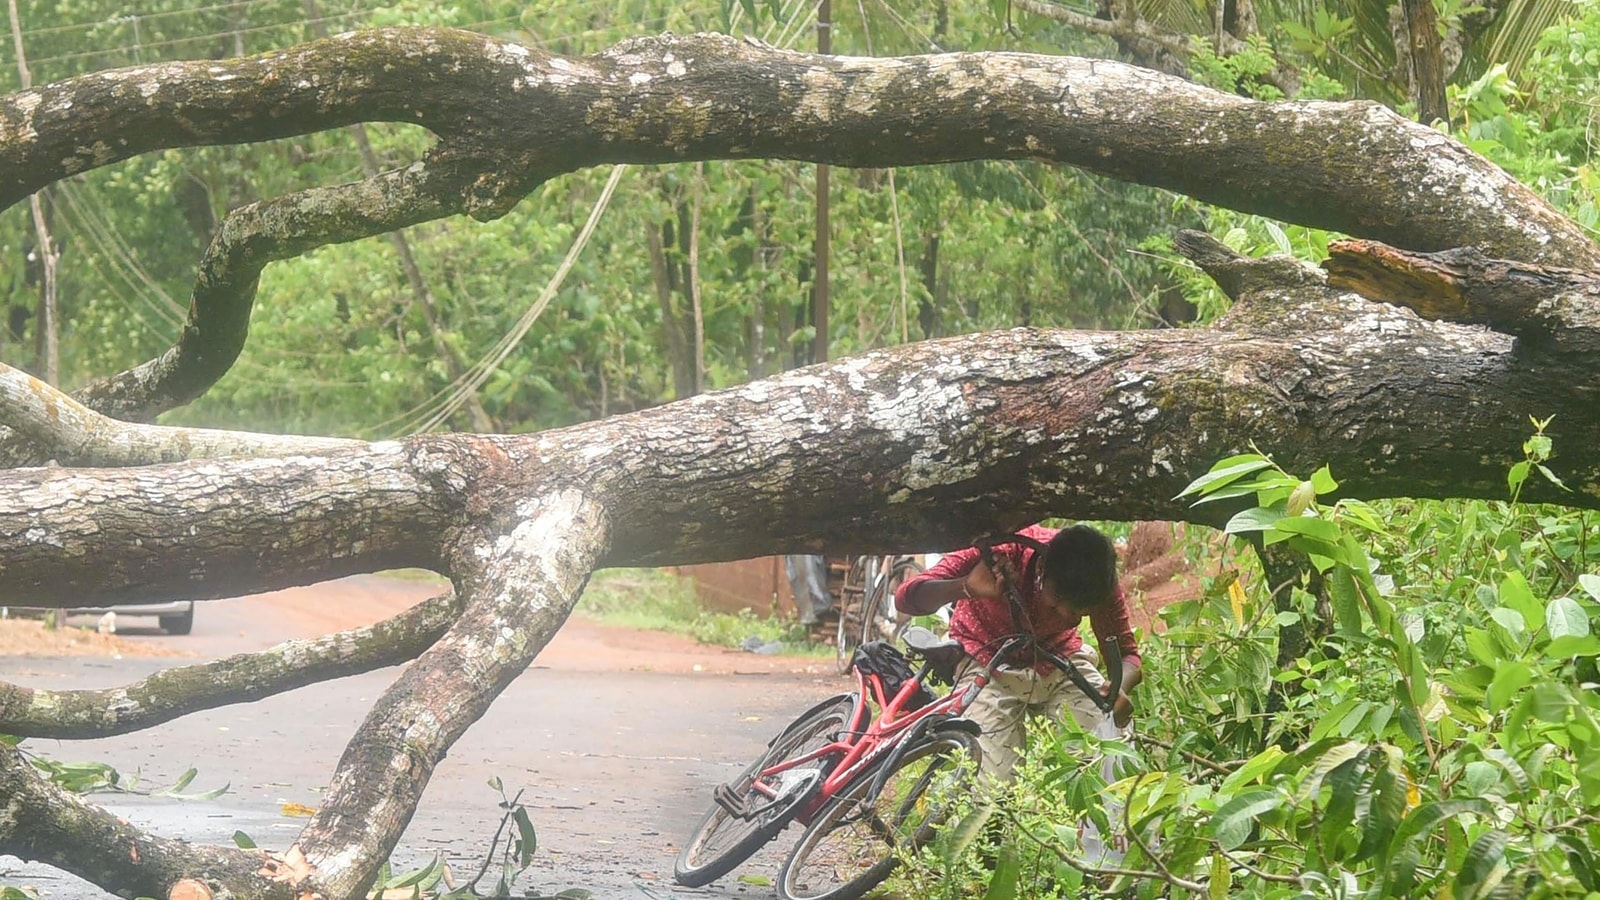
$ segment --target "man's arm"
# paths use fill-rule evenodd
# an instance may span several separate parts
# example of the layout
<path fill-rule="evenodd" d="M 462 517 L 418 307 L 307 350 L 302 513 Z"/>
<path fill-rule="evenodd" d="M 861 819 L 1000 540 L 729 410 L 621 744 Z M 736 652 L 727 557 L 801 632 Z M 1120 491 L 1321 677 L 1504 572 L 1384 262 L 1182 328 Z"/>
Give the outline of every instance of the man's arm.
<path fill-rule="evenodd" d="M 979 568 L 987 575 L 987 568 L 979 563 L 978 552 L 970 547 L 947 554 L 926 571 L 907 580 L 898 590 L 896 596 L 896 607 L 900 612 L 915 616 L 932 614 L 942 607 L 966 596 L 980 596 L 971 592 L 976 585 L 972 583 Z"/>
<path fill-rule="evenodd" d="M 900 610 L 912 615 L 929 615 L 946 605 L 954 602 L 967 595 L 964 577 L 951 579 L 929 579 L 909 586 L 905 596 L 898 604 Z"/>

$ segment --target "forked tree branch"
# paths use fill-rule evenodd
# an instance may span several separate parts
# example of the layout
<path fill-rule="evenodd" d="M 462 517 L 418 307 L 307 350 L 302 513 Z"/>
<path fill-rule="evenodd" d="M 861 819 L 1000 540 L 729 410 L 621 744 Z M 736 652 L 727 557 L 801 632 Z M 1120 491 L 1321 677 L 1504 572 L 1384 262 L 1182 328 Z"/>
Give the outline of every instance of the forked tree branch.
<path fill-rule="evenodd" d="M 610 539 L 608 518 L 594 498 L 569 490 L 531 496 L 517 503 L 517 523 L 504 533 L 471 530 L 455 549 L 453 571 L 466 602 L 460 618 L 385 691 L 355 734 L 336 769 L 318 810 L 287 855 L 291 861 L 304 861 L 304 873 L 328 897 L 352 897 L 369 885 L 400 839 L 437 764 L 451 746 L 515 677 L 522 673 L 566 619 Z"/>

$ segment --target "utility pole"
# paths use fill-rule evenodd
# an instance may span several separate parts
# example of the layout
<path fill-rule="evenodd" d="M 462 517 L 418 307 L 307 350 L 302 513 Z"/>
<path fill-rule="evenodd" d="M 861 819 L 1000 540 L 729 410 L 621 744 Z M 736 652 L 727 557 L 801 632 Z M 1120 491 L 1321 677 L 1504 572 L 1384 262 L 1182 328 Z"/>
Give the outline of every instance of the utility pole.
<path fill-rule="evenodd" d="M 30 209 L 36 235 L 41 268 L 41 295 L 38 314 L 36 318 L 37 336 L 37 365 L 39 377 L 49 385 L 56 386 L 59 380 L 59 361 L 57 311 L 56 266 L 59 258 L 51 239 L 40 191 L 30 197 Z M 31 88 L 31 73 L 27 68 L 20 21 L 16 0 L 8 0 L 9 16 L 21 88 L 25 90 Z"/>
<path fill-rule="evenodd" d="M 814 245 L 815 266 L 812 297 L 814 335 L 812 363 L 827 361 L 829 352 L 829 256 L 830 252 L 829 203 L 829 166 L 819 163 L 816 167 L 816 217 Z M 831 54 L 831 0 L 820 0 L 818 10 L 818 53 Z"/>

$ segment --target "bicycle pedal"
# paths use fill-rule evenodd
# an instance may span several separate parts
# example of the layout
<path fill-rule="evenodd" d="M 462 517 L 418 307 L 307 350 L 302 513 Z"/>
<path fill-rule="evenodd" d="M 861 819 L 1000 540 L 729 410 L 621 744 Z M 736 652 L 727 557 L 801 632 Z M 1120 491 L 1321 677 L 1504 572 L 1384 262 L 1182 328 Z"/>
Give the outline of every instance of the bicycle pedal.
<path fill-rule="evenodd" d="M 745 797 L 734 791 L 726 784 L 719 784 L 713 790 L 714 801 L 731 815 L 737 818 L 744 819 L 749 817 L 750 809 Z"/>

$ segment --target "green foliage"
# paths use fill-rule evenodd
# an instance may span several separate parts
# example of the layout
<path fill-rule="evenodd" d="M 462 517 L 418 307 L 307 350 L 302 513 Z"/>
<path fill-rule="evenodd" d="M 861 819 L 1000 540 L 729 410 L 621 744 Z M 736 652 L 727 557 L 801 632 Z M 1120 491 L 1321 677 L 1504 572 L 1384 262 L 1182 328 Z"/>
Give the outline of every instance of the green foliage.
<path fill-rule="evenodd" d="M 1592 548 L 1587 513 L 1521 504 L 1516 498 L 1526 477 L 1554 478 L 1555 451 L 1537 420 L 1508 481 L 1509 501 L 1364 502 L 1342 497 L 1327 467 L 1299 476 L 1258 452 L 1222 459 L 1181 495 L 1233 509 L 1226 531 L 1288 548 L 1322 577 L 1331 609 L 1327 622 L 1312 591 L 1294 588 L 1290 612 L 1281 610 L 1248 567 L 1226 564 L 1200 597 L 1165 609 L 1166 630 L 1143 641 L 1147 678 L 1139 693 L 1141 735 L 1132 747 L 1098 741 L 1069 723 L 1035 742 L 1007 808 L 1002 839 L 1022 861 L 1018 896 L 1054 896 L 1068 884 L 1073 896 L 1155 896 L 1182 886 L 1218 897 L 1583 896 L 1600 889 L 1593 854 L 1600 832 L 1600 623 L 1600 552 Z M 935 898 L 966 896 L 988 873 L 976 849 L 926 855 L 908 878 Z M 1078 825 L 1086 819 L 1129 840 L 1120 875 L 1085 855 Z M 1274 666 L 1279 628 L 1308 625 L 1320 640 L 1288 668 Z M 1096 761 L 1109 753 L 1120 767 L 1108 784 Z M 930 872 L 951 876 L 953 887 L 940 889 Z"/>
<path fill-rule="evenodd" d="M 104 762 L 64 762 L 39 756 L 31 753 L 24 753 L 27 761 L 55 786 L 68 791 L 83 794 L 106 792 L 136 793 L 187 800 L 205 800 L 214 799 L 230 790 L 228 784 L 202 792 L 183 793 L 198 774 L 198 769 L 190 767 L 169 787 L 157 789 L 144 789 L 138 773 L 124 773 Z"/>

